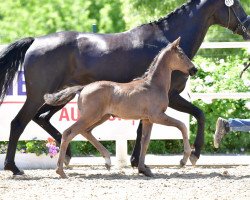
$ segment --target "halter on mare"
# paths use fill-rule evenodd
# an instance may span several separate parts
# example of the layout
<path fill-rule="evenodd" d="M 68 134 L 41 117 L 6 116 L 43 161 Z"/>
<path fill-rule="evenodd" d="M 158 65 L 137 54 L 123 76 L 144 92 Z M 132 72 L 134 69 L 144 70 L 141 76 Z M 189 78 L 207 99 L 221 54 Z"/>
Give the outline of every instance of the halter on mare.
<path fill-rule="evenodd" d="M 238 33 L 238 32 L 241 28 L 242 30 L 245 34 L 250 35 L 247 33 L 247 29 L 244 24 L 247 22 L 248 18 L 247 18 L 243 21 L 241 21 L 241 20 L 237 15 L 233 7 L 234 3 L 234 0 L 225 0 L 225 4 L 228 8 L 228 23 L 227 28 L 229 28 L 230 22 L 231 9 L 233 12 L 233 13 L 235 16 L 238 22 L 238 23 L 234 31 L 232 32 L 234 33 Z"/>
<path fill-rule="evenodd" d="M 243 21 L 241 21 L 241 20 L 237 15 L 233 7 L 234 3 L 234 0 L 225 0 L 225 4 L 228 8 L 228 23 L 227 28 L 229 28 L 230 22 L 231 8 L 233 12 L 238 22 L 238 23 L 234 31 L 232 32 L 234 33 L 238 33 L 238 32 L 241 28 L 242 30 L 245 34 L 250 35 L 247 33 L 247 29 L 244 24 L 247 22 L 248 18 L 247 18 Z M 240 79 L 241 78 L 243 74 L 247 69 L 250 65 L 250 63 L 248 63 L 242 71 L 240 75 Z"/>

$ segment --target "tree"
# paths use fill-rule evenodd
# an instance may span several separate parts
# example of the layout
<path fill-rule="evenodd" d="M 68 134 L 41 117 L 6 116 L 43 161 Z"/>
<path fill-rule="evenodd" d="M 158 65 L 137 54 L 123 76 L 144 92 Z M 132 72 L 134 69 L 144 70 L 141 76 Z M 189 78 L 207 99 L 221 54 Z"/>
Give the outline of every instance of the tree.
<path fill-rule="evenodd" d="M 98 26 L 99 32 L 118 32 L 124 29 L 125 25 L 121 10 L 120 1 L 114 0 L 101 0 L 97 1 L 87 0 L 52 0 L 54 1 L 46 0 L 42 0 L 38 1 L 34 0 L 9 0 L 7 1 L 1 1 L 0 4 L 1 9 L 0 12 L 0 43 L 6 43 L 11 42 L 14 40 L 28 36 L 38 36 L 56 32 L 59 31 L 70 30 L 84 32 L 90 32 L 92 24 L 97 24 Z"/>

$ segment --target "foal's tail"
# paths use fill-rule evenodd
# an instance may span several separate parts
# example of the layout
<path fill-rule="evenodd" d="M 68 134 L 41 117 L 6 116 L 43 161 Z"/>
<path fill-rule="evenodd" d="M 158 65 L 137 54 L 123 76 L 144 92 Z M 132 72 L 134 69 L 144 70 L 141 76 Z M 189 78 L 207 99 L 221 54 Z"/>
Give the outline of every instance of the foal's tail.
<path fill-rule="evenodd" d="M 57 93 L 47 94 L 44 95 L 44 99 L 46 104 L 56 106 L 67 104 L 68 102 L 74 98 L 77 92 L 82 90 L 85 86 L 72 86 L 74 87 L 69 87 L 58 92 Z"/>
<path fill-rule="evenodd" d="M 22 66 L 26 52 L 31 45 L 35 39 L 36 38 L 30 37 L 26 38 L 24 38 L 13 43 L 6 47 L 0 54 L 0 106 L 6 94 L 9 86 L 12 82 L 18 70 L 19 66 Z"/>

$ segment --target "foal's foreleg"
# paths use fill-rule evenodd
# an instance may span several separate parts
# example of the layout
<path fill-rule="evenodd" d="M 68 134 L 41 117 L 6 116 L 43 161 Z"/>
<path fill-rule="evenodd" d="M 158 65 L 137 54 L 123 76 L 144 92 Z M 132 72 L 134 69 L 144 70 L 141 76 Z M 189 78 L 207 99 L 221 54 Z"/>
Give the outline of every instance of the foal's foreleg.
<path fill-rule="evenodd" d="M 143 120 L 142 123 L 142 131 L 141 146 L 141 150 L 139 160 L 138 169 L 139 173 L 143 173 L 144 175 L 152 177 L 153 175 L 149 167 L 146 167 L 145 162 L 145 157 L 148 147 L 150 141 L 150 137 L 153 124 L 147 120 Z"/>
<path fill-rule="evenodd" d="M 184 151 L 183 159 L 180 161 L 180 165 L 183 166 L 185 165 L 187 161 L 191 154 L 191 149 L 188 138 L 187 129 L 184 123 L 171 117 L 166 115 L 165 113 L 161 113 L 161 114 L 154 116 L 153 116 L 151 120 L 155 123 L 156 123 L 168 126 L 173 126 L 177 128 L 181 131 L 183 139 Z"/>
<path fill-rule="evenodd" d="M 205 120 L 205 116 L 202 110 L 195 106 L 191 103 L 179 95 L 180 94 L 176 92 L 172 92 L 169 96 L 169 107 L 170 107 L 182 112 L 188 113 L 196 118 L 198 126 L 197 130 L 197 134 L 195 139 L 195 143 L 194 144 L 195 150 L 191 152 L 190 160 L 193 165 L 195 165 L 200 156 L 201 150 L 204 143 L 204 134 Z"/>

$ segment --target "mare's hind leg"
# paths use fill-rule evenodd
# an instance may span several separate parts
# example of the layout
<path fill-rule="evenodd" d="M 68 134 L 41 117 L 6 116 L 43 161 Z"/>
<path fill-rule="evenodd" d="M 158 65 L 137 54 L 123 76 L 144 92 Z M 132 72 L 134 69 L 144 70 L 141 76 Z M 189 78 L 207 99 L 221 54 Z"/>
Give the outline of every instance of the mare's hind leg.
<path fill-rule="evenodd" d="M 58 111 L 66 105 L 54 106 L 44 104 L 38 111 L 33 120 L 35 122 L 51 135 L 57 142 L 60 146 L 62 136 L 61 134 L 50 122 L 51 117 Z M 69 164 L 71 158 L 70 143 L 67 149 L 65 158 L 64 162 L 66 166 Z"/>
<path fill-rule="evenodd" d="M 148 147 L 150 141 L 150 137 L 153 124 L 147 120 L 142 120 L 142 131 L 141 146 L 141 150 L 139 160 L 138 169 L 139 173 L 143 173 L 146 176 L 152 177 L 153 175 L 150 169 L 150 168 L 145 166 L 145 157 Z"/>
<path fill-rule="evenodd" d="M 14 175 L 21 175 L 25 173 L 19 169 L 15 164 L 14 160 L 17 146 L 17 143 L 24 129 L 34 116 L 38 109 L 42 104 L 42 102 L 33 102 L 28 98 L 27 98 L 23 106 L 19 112 L 13 120 L 12 119 L 10 130 L 10 134 L 7 152 L 4 166 L 4 170 L 8 170 L 12 171 Z"/>
<path fill-rule="evenodd" d="M 150 120 L 151 121 L 154 123 L 156 123 L 168 126 L 173 126 L 177 128 L 181 131 L 183 137 L 184 153 L 183 158 L 180 162 L 180 165 L 183 166 L 185 165 L 187 161 L 191 154 L 191 149 L 188 138 L 187 129 L 184 123 L 171 117 L 166 115 L 165 113 L 161 113 L 161 114 L 153 116 L 152 117 Z"/>
<path fill-rule="evenodd" d="M 205 117 L 203 111 L 198 108 L 188 101 L 182 97 L 176 92 L 175 93 L 171 93 L 171 95 L 169 95 L 169 107 L 182 112 L 188 113 L 196 118 L 198 125 L 197 134 L 196 136 L 194 145 L 195 149 L 192 153 L 190 157 L 190 160 L 193 165 L 195 165 L 200 156 L 201 150 L 204 143 L 204 133 L 205 121 Z"/>

